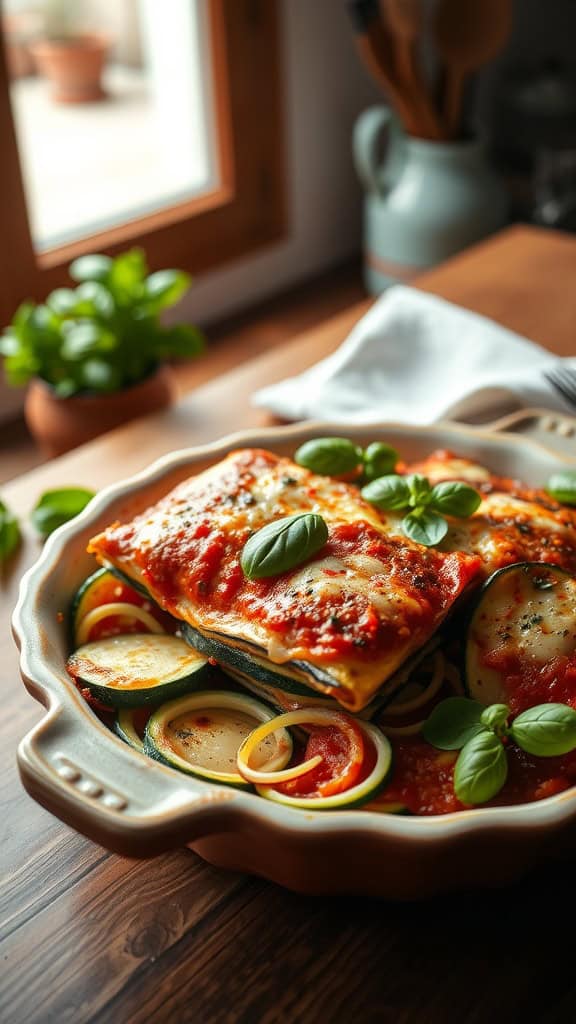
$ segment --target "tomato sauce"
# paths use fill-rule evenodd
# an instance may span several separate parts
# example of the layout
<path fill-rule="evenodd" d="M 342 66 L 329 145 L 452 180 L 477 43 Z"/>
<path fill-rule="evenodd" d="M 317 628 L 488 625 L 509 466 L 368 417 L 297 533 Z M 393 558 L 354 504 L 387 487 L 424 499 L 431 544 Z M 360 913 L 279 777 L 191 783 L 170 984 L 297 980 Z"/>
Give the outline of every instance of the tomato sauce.
<path fill-rule="evenodd" d="M 317 728 L 313 727 L 307 743 L 298 753 L 294 763 L 300 763 L 320 754 L 322 761 L 309 771 L 297 778 L 277 785 L 273 787 L 285 795 L 292 797 L 318 798 L 331 796 L 348 790 L 355 786 L 370 773 L 375 763 L 375 751 L 355 721 L 348 717 L 338 716 L 342 724 Z"/>
<path fill-rule="evenodd" d="M 504 687 L 512 714 L 516 715 L 527 708 L 540 704 L 554 702 L 567 704 L 576 709 L 576 652 L 570 656 L 558 656 L 543 664 L 520 656 L 516 651 L 511 652 L 500 649 L 483 653 L 482 661 L 489 667 L 501 673 Z"/>
<path fill-rule="evenodd" d="M 391 783 L 365 809 L 377 811 L 391 804 L 399 804 L 413 815 L 426 815 L 443 814 L 466 809 L 456 796 L 453 787 L 453 772 L 459 751 L 440 751 L 430 746 L 420 739 L 408 739 L 404 741 L 393 741 L 393 775 Z M 511 743 L 507 743 L 508 779 L 497 796 L 484 806 L 499 806 L 535 802 L 563 791 L 576 784 L 576 750 L 562 757 L 536 758 Z"/>

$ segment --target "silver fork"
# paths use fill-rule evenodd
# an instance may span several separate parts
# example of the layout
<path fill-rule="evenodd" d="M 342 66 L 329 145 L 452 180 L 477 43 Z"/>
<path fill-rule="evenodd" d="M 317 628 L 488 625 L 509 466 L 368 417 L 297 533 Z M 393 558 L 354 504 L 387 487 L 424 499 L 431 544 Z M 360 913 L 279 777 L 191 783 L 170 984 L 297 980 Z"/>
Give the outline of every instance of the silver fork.
<path fill-rule="evenodd" d="M 576 407 L 576 369 L 560 366 L 547 371 L 542 374 L 569 405 Z"/>

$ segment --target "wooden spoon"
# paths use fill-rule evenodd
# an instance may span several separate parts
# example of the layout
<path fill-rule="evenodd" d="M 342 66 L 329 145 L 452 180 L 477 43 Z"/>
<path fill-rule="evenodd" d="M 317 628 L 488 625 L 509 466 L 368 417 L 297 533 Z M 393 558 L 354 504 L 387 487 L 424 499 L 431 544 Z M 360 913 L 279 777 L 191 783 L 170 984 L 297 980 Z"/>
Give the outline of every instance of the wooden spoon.
<path fill-rule="evenodd" d="M 392 39 L 382 24 L 378 12 L 378 0 L 349 0 L 348 8 L 355 32 L 357 46 L 364 63 L 374 79 L 383 89 L 402 122 L 405 129 L 410 135 L 421 135 L 421 126 L 413 109 L 406 100 L 395 73 Z"/>
<path fill-rule="evenodd" d="M 416 58 L 416 45 L 425 28 L 425 13 L 421 0 L 380 0 L 380 10 L 392 37 L 396 60 L 397 78 L 402 87 L 406 100 L 417 114 L 423 130 L 420 134 L 424 134 L 429 138 L 441 139 L 442 133 L 437 114 L 433 107 L 426 85 Z"/>
<path fill-rule="evenodd" d="M 464 82 L 466 77 L 494 58 L 503 46 L 510 32 L 512 23 L 512 0 L 440 0 L 434 23 L 434 35 L 437 48 L 445 69 L 444 118 L 449 137 L 457 137 Z"/>

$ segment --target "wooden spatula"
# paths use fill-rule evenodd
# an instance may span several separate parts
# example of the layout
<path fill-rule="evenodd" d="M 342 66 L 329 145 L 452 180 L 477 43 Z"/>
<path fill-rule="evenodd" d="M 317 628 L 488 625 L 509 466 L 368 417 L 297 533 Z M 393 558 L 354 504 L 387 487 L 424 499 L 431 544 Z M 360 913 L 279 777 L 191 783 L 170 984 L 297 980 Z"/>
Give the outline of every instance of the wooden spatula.
<path fill-rule="evenodd" d="M 512 0 L 440 0 L 434 21 L 434 36 L 438 52 L 444 66 L 444 87 L 443 110 L 447 132 L 450 137 L 457 137 L 458 133 L 464 83 L 467 77 L 496 56 L 503 46 L 511 30 L 512 18 Z"/>

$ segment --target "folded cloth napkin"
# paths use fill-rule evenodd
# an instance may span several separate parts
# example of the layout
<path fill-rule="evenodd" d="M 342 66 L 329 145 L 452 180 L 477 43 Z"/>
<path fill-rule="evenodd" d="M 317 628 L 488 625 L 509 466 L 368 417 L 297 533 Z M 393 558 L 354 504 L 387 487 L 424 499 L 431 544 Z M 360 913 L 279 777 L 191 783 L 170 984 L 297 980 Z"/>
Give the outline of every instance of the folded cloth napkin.
<path fill-rule="evenodd" d="M 478 423 L 527 405 L 576 414 L 576 408 L 569 405 L 545 378 L 544 372 L 560 365 L 576 369 L 576 358 L 561 359 L 528 340 L 483 317 L 431 295 L 408 287 L 395 286 L 384 293 L 333 354 L 298 376 L 261 389 L 252 396 L 253 404 L 270 410 L 288 420 L 325 419 L 349 422 L 392 420 L 424 424 L 446 418 Z"/>

